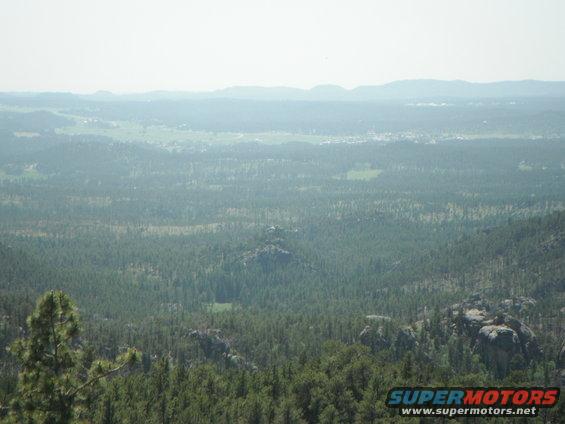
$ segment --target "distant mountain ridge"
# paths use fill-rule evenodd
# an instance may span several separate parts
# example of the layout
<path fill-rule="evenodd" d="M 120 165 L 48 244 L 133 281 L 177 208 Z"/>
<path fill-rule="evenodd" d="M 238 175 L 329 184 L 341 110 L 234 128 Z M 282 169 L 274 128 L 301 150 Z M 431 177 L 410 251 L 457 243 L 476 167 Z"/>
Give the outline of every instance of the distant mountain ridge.
<path fill-rule="evenodd" d="M 193 100 L 222 99 L 269 101 L 370 101 L 442 99 L 504 98 L 545 97 L 557 98 L 565 96 L 565 81 L 548 81 L 530 80 L 477 83 L 460 80 L 451 81 L 427 79 L 401 80 L 381 85 L 360 86 L 352 89 L 347 89 L 337 85 L 319 85 L 309 89 L 304 89 L 289 87 L 234 86 L 211 91 L 194 92 L 186 91 L 168 91 L 164 90 L 124 94 L 116 94 L 106 90 L 84 95 L 61 92 L 31 93 L 0 93 L 0 99 L 7 97 L 38 97 L 46 101 L 57 98 L 62 100 L 123 101 Z"/>
<path fill-rule="evenodd" d="M 255 100 L 341 101 L 362 101 L 401 100 L 435 98 L 496 98 L 541 97 L 565 97 L 565 81 L 540 81 L 536 80 L 506 81 L 487 83 L 476 83 L 459 80 L 450 81 L 422 79 L 423 80 L 406 80 L 396 81 L 382 85 L 360 86 L 350 90 L 337 85 L 319 85 L 309 89 L 302 89 L 290 87 L 235 86 L 207 92 L 158 91 L 118 95 L 107 92 L 99 92 L 85 97 L 92 99 L 105 100 L 147 100 L 225 98 Z"/>

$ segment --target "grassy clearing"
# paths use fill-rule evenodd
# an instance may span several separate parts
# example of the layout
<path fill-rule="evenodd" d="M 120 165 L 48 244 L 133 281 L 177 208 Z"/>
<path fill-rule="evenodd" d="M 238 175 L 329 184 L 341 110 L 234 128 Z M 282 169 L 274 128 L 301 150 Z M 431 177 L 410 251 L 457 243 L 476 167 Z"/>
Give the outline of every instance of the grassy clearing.
<path fill-rule="evenodd" d="M 208 305 L 207 307 L 207 311 L 213 313 L 219 313 L 223 312 L 230 311 L 234 308 L 232 303 L 219 303 L 215 302 L 213 303 Z"/>
<path fill-rule="evenodd" d="M 523 161 L 524 162 L 519 163 L 518 168 L 520 171 L 525 172 L 533 171 L 534 169 L 535 168 L 531 165 L 530 165 Z"/>
<path fill-rule="evenodd" d="M 253 133 L 211 132 L 186 130 L 163 126 L 143 126 L 137 123 L 128 121 L 113 121 L 102 127 L 94 125 L 91 120 L 74 117 L 76 125 L 61 128 L 56 131 L 62 134 L 73 135 L 97 135 L 106 136 L 119 141 L 132 142 L 145 142 L 154 144 L 167 145 L 171 147 L 180 146 L 185 143 L 232 144 L 247 142 L 255 142 L 265 144 L 280 144 L 290 142 L 305 142 L 315 144 L 319 144 L 326 141 L 328 137 L 277 132 Z"/>
<path fill-rule="evenodd" d="M 346 175 L 346 180 L 357 181 L 369 181 L 376 178 L 381 174 L 382 170 L 370 168 L 365 168 L 363 169 L 356 169 L 348 171 Z"/>
<path fill-rule="evenodd" d="M 318 144 L 329 141 L 334 141 L 332 137 L 325 136 L 279 132 L 246 133 L 197 131 L 160 125 L 145 125 L 132 121 L 101 121 L 94 118 L 58 113 L 62 116 L 74 120 L 74 125 L 60 128 L 56 132 L 67 135 L 87 135 L 106 136 L 118 141 L 131 142 L 145 142 L 171 148 L 180 147 L 184 144 L 195 143 L 218 144 L 234 144 L 248 142 L 252 142 L 264 144 L 280 144 L 290 142 L 304 142 L 314 144 Z"/>
<path fill-rule="evenodd" d="M 18 131 L 20 132 L 14 132 L 14 136 L 18 137 L 19 138 L 31 138 L 38 137 L 40 134 L 36 132 Z"/>
<path fill-rule="evenodd" d="M 0 112 L 16 112 L 20 113 L 42 111 L 48 111 L 65 118 L 72 119 L 75 124 L 56 129 L 56 133 L 68 135 L 83 135 L 106 136 L 118 141 L 131 142 L 146 142 L 173 147 L 185 143 L 232 144 L 246 142 L 255 142 L 265 144 L 281 144 L 291 142 L 304 142 L 314 144 L 339 141 L 340 137 L 325 136 L 312 134 L 297 134 L 280 131 L 253 133 L 197 131 L 160 125 L 142 125 L 142 123 L 131 121 L 105 121 L 92 117 L 69 114 L 65 111 L 55 108 L 20 107 L 0 104 Z M 20 132 L 17 136 L 32 136 L 28 132 Z"/>
<path fill-rule="evenodd" d="M 11 181 L 22 179 L 29 180 L 42 180 L 48 177 L 42 174 L 34 168 L 28 167 L 23 170 L 21 174 L 9 174 L 4 170 L 0 168 L 0 180 L 4 180 Z"/>

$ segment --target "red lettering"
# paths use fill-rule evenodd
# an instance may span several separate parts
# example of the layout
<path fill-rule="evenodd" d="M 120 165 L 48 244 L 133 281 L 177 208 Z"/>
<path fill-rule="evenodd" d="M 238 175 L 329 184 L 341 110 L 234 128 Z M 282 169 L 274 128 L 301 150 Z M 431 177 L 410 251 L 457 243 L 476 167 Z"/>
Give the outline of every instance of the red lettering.
<path fill-rule="evenodd" d="M 512 403 L 515 405 L 521 405 L 527 402 L 527 401 L 529 397 L 529 392 L 525 390 L 518 390 L 514 395 L 512 399 Z"/>
<path fill-rule="evenodd" d="M 558 397 L 558 390 L 554 389 L 550 389 L 552 390 L 547 390 L 544 395 L 544 397 L 542 403 L 545 406 L 552 406 L 556 404 Z"/>
<path fill-rule="evenodd" d="M 501 391 L 502 397 L 500 403 L 503 406 L 507 405 L 510 397 L 514 392 L 514 390 L 503 390 Z"/>
<path fill-rule="evenodd" d="M 486 405 L 491 405 L 495 404 L 498 400 L 499 396 L 499 391 L 497 390 L 490 390 L 485 393 L 485 394 L 483 398 L 483 404 Z"/>
<path fill-rule="evenodd" d="M 464 404 L 467 405 L 480 405 L 484 391 L 485 390 L 466 390 L 466 394 L 464 400 Z"/>
<path fill-rule="evenodd" d="M 532 405 L 533 404 L 537 405 L 541 405 L 544 392 L 543 390 L 531 390 L 530 394 L 530 398 L 528 402 L 528 404 Z"/>

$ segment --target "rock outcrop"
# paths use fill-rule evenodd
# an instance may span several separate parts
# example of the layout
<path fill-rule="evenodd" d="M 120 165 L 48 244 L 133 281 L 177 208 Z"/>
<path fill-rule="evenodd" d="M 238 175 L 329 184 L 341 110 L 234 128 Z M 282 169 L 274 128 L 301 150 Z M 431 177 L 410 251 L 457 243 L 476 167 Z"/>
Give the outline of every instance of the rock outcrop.
<path fill-rule="evenodd" d="M 197 341 L 201 348 L 206 358 L 222 362 L 226 365 L 249 370 L 256 370 L 257 368 L 254 364 L 243 357 L 234 352 L 229 342 L 220 336 L 220 330 L 194 330 L 189 333 L 189 336 Z"/>
<path fill-rule="evenodd" d="M 189 333 L 190 337 L 197 340 L 204 354 L 208 358 L 218 358 L 225 354 L 230 353 L 231 347 L 228 341 L 220 337 L 220 330 L 194 330 Z"/>
<path fill-rule="evenodd" d="M 512 329 L 517 333 L 520 342 L 521 352 L 527 361 L 538 359 L 543 355 L 543 351 L 537 340 L 537 339 L 533 331 L 523 322 L 510 316 L 505 316 L 503 324 Z"/>
<path fill-rule="evenodd" d="M 267 244 L 267 245 L 245 253 L 244 255 L 243 262 L 246 266 L 252 263 L 256 263 L 260 265 L 264 268 L 269 268 L 273 266 L 288 264 L 292 258 L 292 253 L 274 244 Z"/>
<path fill-rule="evenodd" d="M 389 316 L 370 314 L 372 315 L 367 315 L 364 317 L 368 320 L 373 321 L 389 321 L 393 320 Z"/>
<path fill-rule="evenodd" d="M 487 311 L 480 309 L 473 308 L 462 312 L 461 321 L 463 326 L 463 330 L 469 337 L 475 338 L 479 332 L 481 328 L 492 323 L 492 319 L 489 319 L 489 315 Z"/>
<path fill-rule="evenodd" d="M 373 353 L 389 348 L 391 344 L 389 340 L 385 337 L 381 328 L 374 330 L 371 326 L 367 325 L 361 332 L 359 335 L 359 339 L 361 343 L 370 348 Z"/>
<path fill-rule="evenodd" d="M 455 311 L 460 309 L 465 310 L 476 309 L 478 310 L 490 312 L 493 308 L 490 302 L 482 298 L 479 293 L 474 293 L 466 299 L 460 303 L 452 305 L 451 309 Z"/>
<path fill-rule="evenodd" d="M 482 327 L 479 331 L 475 349 L 480 353 L 485 363 L 494 371 L 500 376 L 506 375 L 509 370 L 510 362 L 513 356 L 521 352 L 520 341 L 517 333 L 512 329 L 503 325 L 489 325 Z"/>
<path fill-rule="evenodd" d="M 389 329 L 391 317 L 379 315 L 369 315 L 365 317 L 368 323 L 359 335 L 359 341 L 370 348 L 373 353 L 392 348 L 397 358 L 401 358 L 408 352 L 412 352 L 422 358 L 428 358 L 430 362 L 428 336 L 425 332 L 429 331 L 436 342 L 453 337 L 461 337 L 466 339 L 465 344 L 481 357 L 483 363 L 498 377 L 504 377 L 508 372 L 525 368 L 535 361 L 543 358 L 543 350 L 533 330 L 522 320 L 511 315 L 510 311 L 524 311 L 536 305 L 536 300 L 526 297 L 518 297 L 506 299 L 499 303 L 482 298 L 480 294 L 476 293 L 468 298 L 443 310 L 429 318 L 425 315 L 423 320 L 415 322 L 412 327 L 399 328 L 395 337 L 390 340 L 384 335 L 383 327 Z M 562 371 L 559 378 L 565 382 L 565 347 L 559 358 L 557 369 Z M 413 328 L 423 332 L 421 340 L 416 336 Z"/>
<path fill-rule="evenodd" d="M 395 342 L 395 348 L 397 355 L 402 356 L 407 352 L 415 350 L 418 346 L 418 342 L 415 333 L 410 327 L 406 327 L 399 330 Z"/>
<path fill-rule="evenodd" d="M 486 365 L 500 376 L 504 376 L 510 369 L 512 361 L 528 363 L 541 357 L 543 352 L 533 331 L 522 321 L 509 315 L 509 311 L 523 311 L 536 304 L 534 299 L 523 297 L 503 300 L 496 306 L 484 299 L 479 294 L 475 294 L 459 304 L 455 304 L 448 309 L 453 322 L 459 333 L 468 336 L 474 345 L 475 351 L 479 353 Z"/>
<path fill-rule="evenodd" d="M 233 366 L 240 369 L 245 369 L 255 371 L 259 370 L 253 363 L 248 361 L 243 357 L 239 355 L 229 353 L 224 355 L 228 366 Z"/>
<path fill-rule="evenodd" d="M 511 299 L 505 299 L 499 303 L 499 309 L 507 312 L 520 313 L 525 311 L 535 306 L 537 302 L 532 298 L 523 296 L 519 296 Z"/>

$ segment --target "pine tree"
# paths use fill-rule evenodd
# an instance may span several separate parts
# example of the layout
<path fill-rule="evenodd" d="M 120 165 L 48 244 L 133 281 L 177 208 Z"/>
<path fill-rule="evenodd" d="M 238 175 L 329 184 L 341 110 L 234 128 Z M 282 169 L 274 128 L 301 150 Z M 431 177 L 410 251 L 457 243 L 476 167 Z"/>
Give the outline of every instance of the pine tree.
<path fill-rule="evenodd" d="M 283 400 L 277 410 L 277 412 L 274 420 L 275 424 L 304 424 L 305 422 L 300 416 L 300 412 L 293 404 L 290 399 L 283 399 Z"/>
<path fill-rule="evenodd" d="M 72 420 L 88 392 L 102 379 L 135 363 L 138 359 L 138 352 L 132 349 L 119 357 L 116 363 L 100 360 L 93 361 L 89 370 L 83 370 L 85 352 L 80 345 L 80 319 L 74 304 L 66 294 L 60 291 L 50 291 L 40 298 L 34 311 L 27 320 L 28 334 L 26 338 L 16 340 L 9 349 L 16 357 L 21 365 L 16 396 L 11 406 L 11 418 L 17 422 L 50 423 L 65 424 Z"/>

